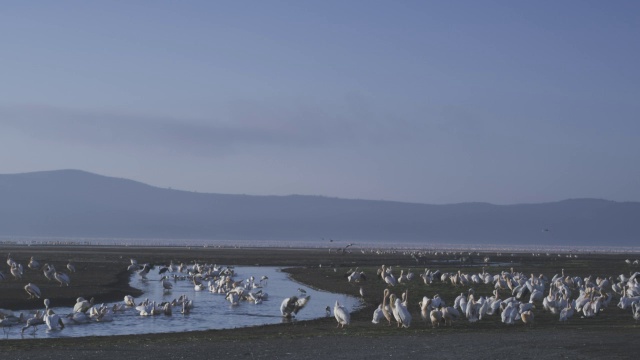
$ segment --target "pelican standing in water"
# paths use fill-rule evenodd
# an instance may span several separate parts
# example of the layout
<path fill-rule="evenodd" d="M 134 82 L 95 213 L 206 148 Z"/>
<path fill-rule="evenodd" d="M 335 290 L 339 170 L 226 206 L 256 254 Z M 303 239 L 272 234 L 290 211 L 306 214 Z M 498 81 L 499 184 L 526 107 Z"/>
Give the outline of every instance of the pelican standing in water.
<path fill-rule="evenodd" d="M 166 275 L 161 278 L 162 281 L 163 291 L 169 291 L 172 289 L 173 285 L 168 281 L 168 277 Z"/>
<path fill-rule="evenodd" d="M 38 311 L 34 314 L 34 316 L 28 319 L 27 318 L 26 325 L 21 329 L 21 333 L 25 333 L 23 332 L 30 327 L 34 327 L 34 335 L 37 330 L 37 326 L 45 324 L 44 317 L 44 315 L 47 313 Z"/>
<path fill-rule="evenodd" d="M 309 302 L 310 296 L 299 297 L 294 296 L 287 298 L 285 298 L 281 304 L 280 309 L 282 316 L 286 318 L 290 318 L 294 316 Z"/>
<path fill-rule="evenodd" d="M 125 305 L 129 307 L 134 307 L 136 306 L 134 298 L 130 295 L 125 295 L 124 300 Z"/>
<path fill-rule="evenodd" d="M 44 318 L 45 322 L 49 330 L 60 330 L 64 329 L 65 326 L 61 318 L 50 309 L 48 309 Z"/>
<path fill-rule="evenodd" d="M 338 323 L 338 327 L 343 327 L 350 324 L 350 314 L 347 309 L 343 306 L 337 301 L 336 302 L 334 308 L 334 316 L 336 319 Z"/>

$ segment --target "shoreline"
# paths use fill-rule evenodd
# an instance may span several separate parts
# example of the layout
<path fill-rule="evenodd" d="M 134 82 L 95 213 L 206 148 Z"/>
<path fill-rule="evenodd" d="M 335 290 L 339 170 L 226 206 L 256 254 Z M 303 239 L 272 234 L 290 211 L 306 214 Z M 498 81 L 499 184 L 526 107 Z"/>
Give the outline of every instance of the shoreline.
<path fill-rule="evenodd" d="M 567 245 L 519 245 L 497 244 L 456 244 L 409 242 L 396 243 L 394 247 L 386 243 L 374 242 L 357 242 L 337 241 L 331 244 L 299 240 L 301 241 L 225 240 L 162 239 L 104 239 L 76 240 L 68 238 L 50 238 L 35 240 L 27 239 L 21 240 L 0 240 L 0 247 L 66 247 L 89 248 L 120 248 L 143 249 L 147 248 L 170 249 L 244 249 L 311 250 L 341 251 L 351 244 L 355 245 L 350 251 L 467 251 L 484 253 L 489 252 L 503 252 L 524 253 L 535 252 L 561 254 L 574 254 L 631 255 L 640 256 L 640 246 L 593 246 Z M 183 242 L 173 245 L 167 242 Z"/>
<path fill-rule="evenodd" d="M 556 317 L 537 310 L 537 323 L 532 327 L 504 325 L 494 318 L 470 325 L 464 318 L 455 322 L 453 327 L 432 328 L 421 320 L 414 304 L 411 310 L 414 315 L 413 325 L 407 329 L 371 324 L 371 315 L 380 301 L 384 284 L 375 278 L 375 269 L 382 264 L 393 265 L 395 269 L 413 269 L 416 273 L 427 267 L 450 271 L 480 269 L 483 263 L 474 263 L 464 268 L 461 263 L 439 262 L 452 260 L 454 255 L 430 256 L 419 265 L 409 254 L 398 251 L 387 251 L 376 254 L 356 252 L 341 254 L 318 249 L 284 249 L 262 248 L 225 249 L 215 248 L 198 249 L 109 247 L 11 247 L 1 246 L 0 256 L 10 253 L 15 260 L 25 264 L 31 256 L 54 263 L 58 269 L 71 260 L 92 275 L 83 277 L 82 271 L 76 274 L 69 289 L 50 284 L 42 289 L 74 301 L 80 291 L 85 298 L 90 291 L 105 291 L 104 285 L 118 284 L 118 277 L 108 273 L 122 274 L 132 256 L 142 263 L 165 264 L 172 260 L 199 261 L 224 265 L 279 266 L 296 281 L 318 289 L 347 294 L 357 294 L 357 287 L 347 282 L 343 275 L 349 269 L 359 268 L 365 270 L 369 278 L 361 284 L 367 289 L 363 308 L 352 313 L 352 325 L 337 330 L 335 318 L 328 318 L 254 327 L 194 332 L 47 339 L 0 340 L 1 346 L 11 358 L 42 359 L 84 355 L 99 359 L 110 359 L 116 356 L 137 356 L 144 359 L 192 356 L 221 351 L 230 358 L 316 358 L 357 359 L 375 356 L 413 357 L 419 349 L 449 360 L 453 355 L 480 358 L 507 358 L 534 359 L 548 354 L 573 358 L 629 358 L 640 346 L 635 340 L 640 332 L 640 326 L 626 313 L 618 310 L 613 302 L 601 317 L 593 319 L 576 319 L 566 324 L 558 323 Z M 495 258 L 496 264 L 489 267 L 489 271 L 507 270 L 514 266 L 525 272 L 546 273 L 549 277 L 562 269 L 580 276 L 627 273 L 634 269 L 624 264 L 625 255 L 584 254 L 577 259 L 564 257 L 537 257 L 525 254 Z M 420 282 L 411 284 L 412 304 L 424 294 L 431 296 L 437 291 L 450 302 L 459 290 L 446 286 L 426 286 Z M 501 345 L 491 349 L 484 343 L 507 337 L 523 341 L 544 341 L 550 345 L 540 349 Z M 17 301 L 24 301 L 23 284 L 10 280 L 0 283 L 3 288 L 2 303 L 14 294 Z M 454 348 L 439 347 L 430 341 L 468 342 Z M 41 280 L 42 273 L 26 271 L 26 275 Z M 12 285 L 19 285 L 16 293 L 5 291 Z M 391 338 L 396 344 L 381 347 Z M 42 300 L 33 302 L 41 309 Z M 102 285 L 96 285 L 96 273 Z M 610 351 L 604 356 L 603 347 Z M 115 289 L 107 287 L 107 293 Z"/>

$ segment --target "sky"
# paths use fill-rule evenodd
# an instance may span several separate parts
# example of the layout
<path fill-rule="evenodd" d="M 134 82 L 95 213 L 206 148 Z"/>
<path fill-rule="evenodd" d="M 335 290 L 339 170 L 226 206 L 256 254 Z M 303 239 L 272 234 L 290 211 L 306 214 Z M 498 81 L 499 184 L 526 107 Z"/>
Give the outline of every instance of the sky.
<path fill-rule="evenodd" d="M 640 1 L 276 1 L 229 2 L 207 1 L 36 1 L 3 3 L 0 19 L 0 174 L 63 169 L 75 169 L 143 182 L 154 186 L 200 192 L 263 195 L 297 194 L 441 204 L 483 201 L 496 204 L 536 203 L 583 197 L 640 202 L 640 69 Z"/>

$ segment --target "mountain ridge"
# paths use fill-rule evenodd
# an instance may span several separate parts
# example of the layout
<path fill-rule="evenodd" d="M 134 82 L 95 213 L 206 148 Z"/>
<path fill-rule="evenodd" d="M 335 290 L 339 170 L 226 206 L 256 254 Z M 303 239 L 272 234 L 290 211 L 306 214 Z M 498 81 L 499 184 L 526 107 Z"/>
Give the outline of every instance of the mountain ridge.
<path fill-rule="evenodd" d="M 582 198 L 542 203 L 499 205 L 488 203 L 463 203 L 438 205 L 384 200 L 347 199 L 313 195 L 251 195 L 203 193 L 161 188 L 132 180 L 95 174 L 80 170 L 67 169 L 13 174 L 0 174 L 0 236 L 171 238 L 283 240 L 317 240 L 325 236 L 356 241 L 406 241 L 431 243 L 474 244 L 516 243 L 520 245 L 535 244 L 608 245 L 623 246 L 635 244 L 640 236 L 640 203 Z"/>

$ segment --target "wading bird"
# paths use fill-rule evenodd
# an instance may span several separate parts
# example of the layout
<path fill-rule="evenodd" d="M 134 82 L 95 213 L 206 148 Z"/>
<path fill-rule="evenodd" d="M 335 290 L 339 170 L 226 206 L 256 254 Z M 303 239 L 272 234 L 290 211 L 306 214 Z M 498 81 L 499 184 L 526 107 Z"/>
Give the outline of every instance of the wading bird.
<path fill-rule="evenodd" d="M 344 306 L 340 305 L 338 301 L 337 300 L 334 306 L 334 316 L 336 319 L 338 323 L 338 327 L 343 327 L 350 324 L 350 314 L 348 311 Z"/>

